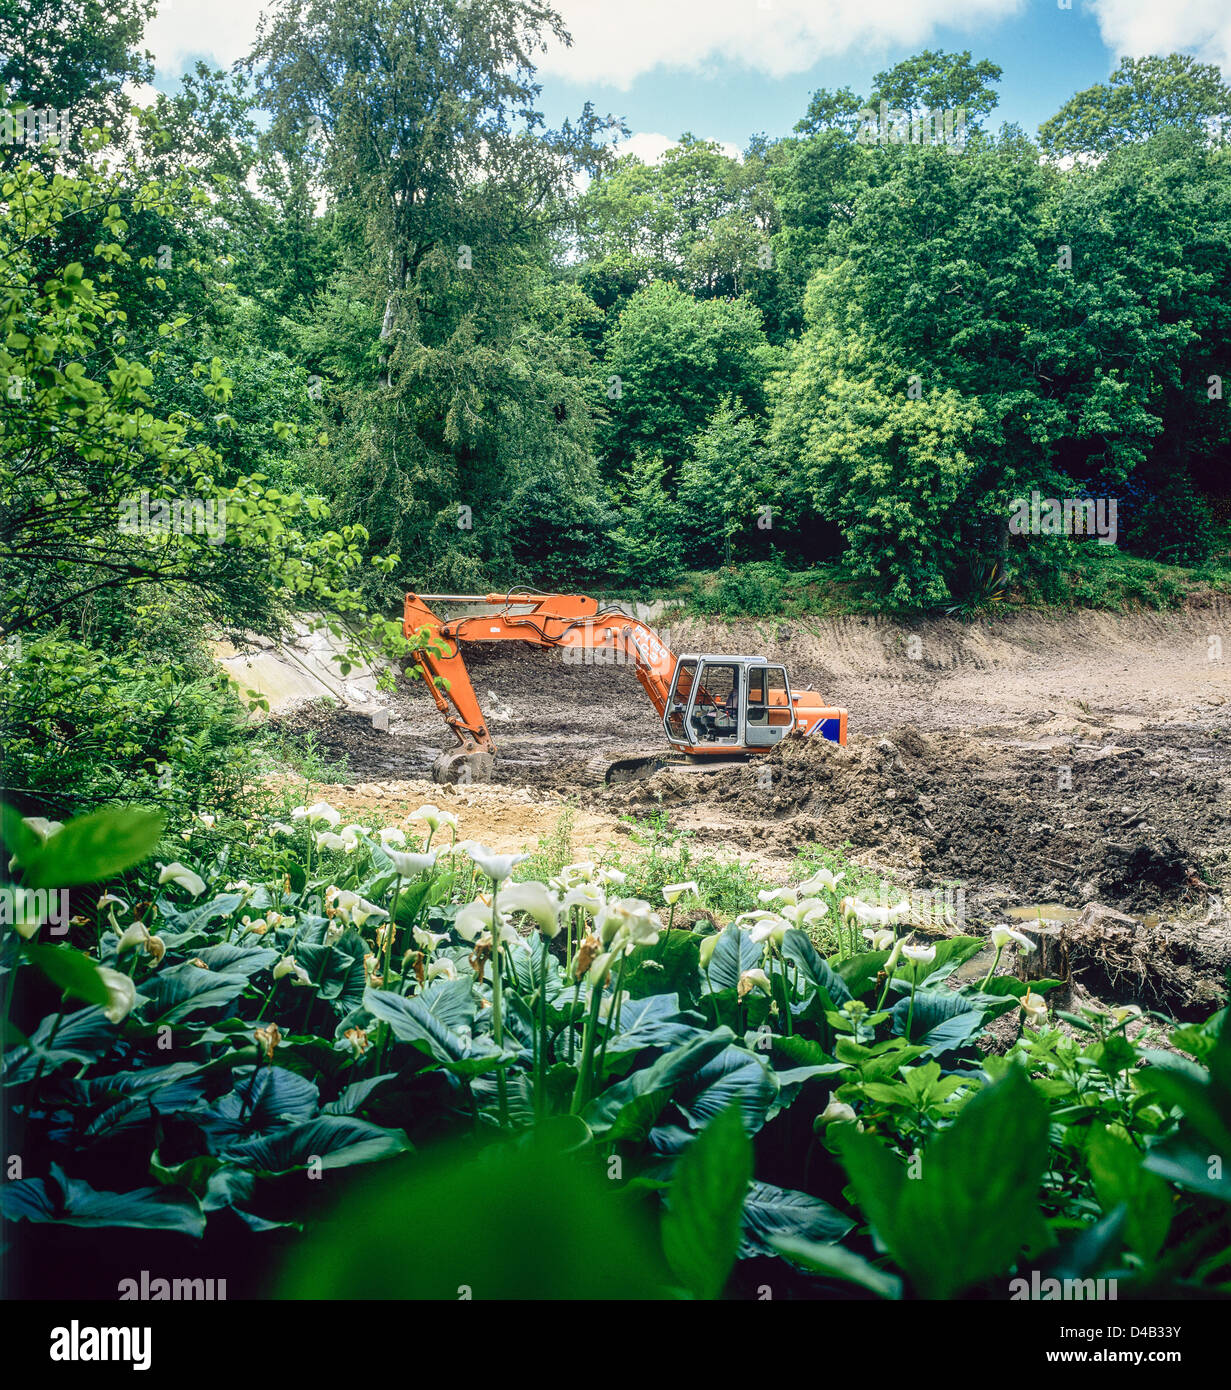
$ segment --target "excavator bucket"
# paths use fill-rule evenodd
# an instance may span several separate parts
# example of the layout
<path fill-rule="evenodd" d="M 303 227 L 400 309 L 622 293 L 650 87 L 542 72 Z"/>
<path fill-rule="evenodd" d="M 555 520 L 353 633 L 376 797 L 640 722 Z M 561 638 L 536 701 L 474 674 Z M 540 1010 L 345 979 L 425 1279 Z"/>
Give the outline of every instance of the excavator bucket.
<path fill-rule="evenodd" d="M 482 751 L 467 752 L 462 749 L 440 754 L 433 765 L 433 782 L 445 784 L 464 784 L 493 781 L 495 758 L 493 754 Z"/>

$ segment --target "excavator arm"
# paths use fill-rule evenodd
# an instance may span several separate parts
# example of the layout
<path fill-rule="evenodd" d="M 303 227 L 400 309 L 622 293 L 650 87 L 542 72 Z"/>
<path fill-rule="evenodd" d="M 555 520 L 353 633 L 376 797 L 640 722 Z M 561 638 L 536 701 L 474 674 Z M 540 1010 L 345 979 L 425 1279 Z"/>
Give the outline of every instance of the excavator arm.
<path fill-rule="evenodd" d="M 403 635 L 422 638 L 423 645 L 415 654 L 416 668 L 460 746 L 460 756 L 483 776 L 496 749 L 462 654 L 463 643 L 514 640 L 538 647 L 610 654 L 610 659 L 628 661 L 660 717 L 665 711 L 677 659 L 648 625 L 616 608 L 600 612 L 597 600 L 581 595 L 548 594 L 516 589 L 504 595 L 405 595 Z M 486 604 L 495 612 L 444 621 L 429 607 L 429 603 Z M 438 767 L 437 776 L 450 777 L 449 767 Z M 456 762 L 458 754 L 444 762 Z"/>
<path fill-rule="evenodd" d="M 630 665 L 664 724 L 664 731 L 677 756 L 715 761 L 766 752 L 778 738 L 791 734 L 845 743 L 847 710 L 827 705 L 815 690 L 791 691 L 784 667 L 753 656 L 676 655 L 647 624 L 615 607 L 601 611 L 595 598 L 519 589 L 500 595 L 405 595 L 403 631 L 408 639 L 418 638 L 415 674 L 420 675 L 461 747 L 439 760 L 433 773 L 439 781 L 487 779 L 494 764 L 495 745 L 463 656 L 464 644 L 513 640 L 539 648 L 598 654 Z M 484 605 L 486 614 L 442 620 L 429 604 Z M 608 779 L 624 764 L 614 764 L 606 770 Z"/>

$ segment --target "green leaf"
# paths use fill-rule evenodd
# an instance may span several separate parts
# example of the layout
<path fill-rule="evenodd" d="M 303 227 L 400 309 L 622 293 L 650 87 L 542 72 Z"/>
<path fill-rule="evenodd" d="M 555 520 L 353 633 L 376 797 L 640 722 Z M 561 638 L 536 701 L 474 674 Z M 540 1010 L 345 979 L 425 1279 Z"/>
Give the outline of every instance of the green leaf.
<path fill-rule="evenodd" d="M 699 1299 L 716 1299 L 722 1292 L 738 1251 L 742 1208 L 752 1173 L 752 1147 L 738 1110 L 732 1108 L 717 1114 L 678 1160 L 662 1225 L 663 1251 L 677 1279 Z"/>
<path fill-rule="evenodd" d="M 1126 1206 L 1124 1233 L 1129 1246 L 1148 1263 L 1155 1259 L 1162 1247 L 1171 1224 L 1172 1198 L 1170 1190 L 1164 1180 L 1143 1166 L 1142 1155 L 1131 1141 L 1107 1127 L 1096 1125 L 1090 1130 L 1087 1153 L 1098 1199 L 1104 1212 L 1109 1214 L 1122 1204 Z"/>
<path fill-rule="evenodd" d="M 318 1164 L 321 1169 L 339 1168 L 386 1158 L 409 1150 L 412 1146 L 400 1130 L 388 1130 L 351 1116 L 324 1115 L 315 1120 L 286 1129 L 278 1130 L 267 1136 L 228 1146 L 223 1152 L 227 1161 L 272 1176 L 307 1168 L 311 1164 Z"/>
<path fill-rule="evenodd" d="M 110 997 L 107 987 L 99 973 L 97 964 L 82 953 L 65 945 L 53 946 L 24 942 L 22 948 L 24 956 L 63 992 L 89 1004 L 106 1005 Z"/>
<path fill-rule="evenodd" d="M 823 1002 L 827 1008 L 836 1008 L 852 998 L 852 993 L 845 982 L 818 953 L 806 933 L 796 928 L 791 928 L 784 935 L 783 956 L 796 962 L 805 978 L 824 996 Z"/>
<path fill-rule="evenodd" d="M 132 808 L 105 808 L 89 815 L 71 820 L 37 849 L 26 848 L 20 861 L 26 885 L 34 888 L 65 887 L 99 882 L 146 859 L 156 847 L 162 834 L 164 823 L 163 814 Z"/>
<path fill-rule="evenodd" d="M 809 1194 L 760 1182 L 753 1182 L 746 1196 L 743 1212 L 743 1239 L 740 1252 L 742 1258 L 778 1253 L 774 1247 L 777 1238 L 789 1236 L 810 1241 L 838 1241 L 856 1225 L 853 1220 L 822 1200 Z"/>
<path fill-rule="evenodd" d="M 762 1058 L 744 1048 L 733 1044 L 703 1063 L 675 1089 L 674 1102 L 695 1126 L 705 1124 L 730 1107 L 738 1108 L 748 1133 L 752 1134 L 761 1128 L 777 1093 L 778 1081 L 774 1072 Z"/>
<path fill-rule="evenodd" d="M 859 1205 L 922 1297 L 945 1299 L 1005 1270 L 1026 1246 L 1046 1241 L 1036 1193 L 1047 1161 L 1048 1117 L 1046 1101 L 1017 1066 L 969 1100 L 952 1126 L 940 1134 L 917 1158 L 919 1175 L 913 1177 L 879 1141 L 849 1125 L 840 1127 L 835 1138 Z"/>
<path fill-rule="evenodd" d="M 185 963 L 170 970 L 165 970 L 142 982 L 141 993 L 149 1002 L 144 1015 L 147 1022 L 163 1024 L 179 1023 L 204 1009 L 228 1007 L 241 995 L 248 984 L 248 977 L 243 974 L 221 973 Z"/>
<path fill-rule="evenodd" d="M 707 993 L 737 988 L 740 975 L 745 971 L 759 965 L 764 951 L 763 946 L 752 941 L 749 933 L 741 931 L 731 923 L 720 934 L 705 972 Z"/>
<path fill-rule="evenodd" d="M 896 1276 L 879 1269 L 867 1259 L 837 1244 L 822 1243 L 787 1235 L 772 1238 L 770 1242 L 775 1252 L 813 1272 L 862 1287 L 884 1299 L 900 1299 L 903 1281 Z"/>
<path fill-rule="evenodd" d="M 626 967 L 623 986 L 633 1000 L 655 995 L 676 994 L 682 1008 L 691 1008 L 699 998 L 699 956 L 701 937 L 687 931 L 674 930 L 663 933 L 657 946 L 637 951 Z"/>
<path fill-rule="evenodd" d="M 434 1012 L 430 1004 L 418 996 L 405 998 L 394 993 L 369 987 L 364 992 L 363 1005 L 373 1016 L 388 1023 L 398 1041 L 410 1043 L 442 1063 L 455 1062 L 466 1057 L 470 1049 L 466 1039 L 455 1031 Z M 451 997 L 445 997 L 441 1005 L 448 1003 Z"/>
<path fill-rule="evenodd" d="M 96 1190 L 83 1181 L 67 1178 L 55 1163 L 49 1178 L 12 1180 L 0 1185 L 0 1210 L 7 1220 L 26 1220 L 90 1228 L 121 1227 L 174 1231 L 197 1237 L 204 1235 L 206 1217 L 196 1197 L 184 1190 L 164 1186 L 145 1188 L 123 1193 Z"/>
<path fill-rule="evenodd" d="M 721 1028 L 712 1033 L 695 1038 L 658 1058 L 649 1067 L 640 1069 L 624 1080 L 609 1087 L 587 1105 L 583 1117 L 597 1137 L 606 1140 L 613 1136 L 643 1139 L 660 1111 L 680 1083 L 690 1077 L 709 1060 L 726 1049 L 735 1037 L 729 1028 Z M 630 1121 L 623 1113 L 635 1102 L 636 1102 L 634 1132 L 628 1132 Z"/>

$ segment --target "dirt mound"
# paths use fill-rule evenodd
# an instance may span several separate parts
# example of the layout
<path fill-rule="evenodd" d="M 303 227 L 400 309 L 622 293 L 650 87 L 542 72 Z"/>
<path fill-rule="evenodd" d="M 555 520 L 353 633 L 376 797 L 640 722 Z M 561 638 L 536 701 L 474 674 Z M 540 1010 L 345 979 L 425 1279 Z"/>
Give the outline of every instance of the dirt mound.
<path fill-rule="evenodd" d="M 729 839 L 737 822 L 749 823 L 753 840 L 800 844 L 812 842 L 870 852 L 883 866 L 909 871 L 918 887 L 970 881 L 995 886 L 1017 901 L 1036 899 L 1080 905 L 1093 898 L 1139 912 L 1201 901 L 1227 872 L 1231 833 L 1227 759 L 1214 765 L 1141 744 L 997 741 L 947 734 L 926 735 L 909 725 L 885 738 L 853 737 L 845 749 L 819 740 L 787 740 L 760 762 L 714 775 L 668 772 L 640 784 L 607 790 L 607 804 L 678 806 L 696 801 L 698 835 Z"/>

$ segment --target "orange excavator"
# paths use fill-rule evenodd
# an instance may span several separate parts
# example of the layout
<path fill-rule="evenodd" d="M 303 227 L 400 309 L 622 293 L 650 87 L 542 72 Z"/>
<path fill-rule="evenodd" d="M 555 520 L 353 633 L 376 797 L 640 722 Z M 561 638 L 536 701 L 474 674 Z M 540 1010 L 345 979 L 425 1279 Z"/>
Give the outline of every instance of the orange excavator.
<path fill-rule="evenodd" d="M 546 649 L 561 649 L 566 660 L 627 662 L 632 668 L 661 719 L 671 754 L 613 762 L 604 769 L 604 781 L 613 782 L 648 775 L 668 764 L 710 766 L 766 753 L 786 736 L 819 737 L 844 745 L 847 737 L 847 710 L 827 705 L 814 690 L 792 691 L 785 667 L 760 656 L 695 653 L 675 655 L 645 622 L 615 607 L 600 612 L 598 601 L 591 597 L 517 589 L 502 595 L 405 594 L 403 635 L 423 642 L 414 655 L 417 670 L 461 747 L 438 758 L 433 775 L 440 782 L 489 780 L 497 751 L 462 655 L 465 644 L 513 640 Z M 480 606 L 488 611 L 442 621 L 428 604 Z"/>

